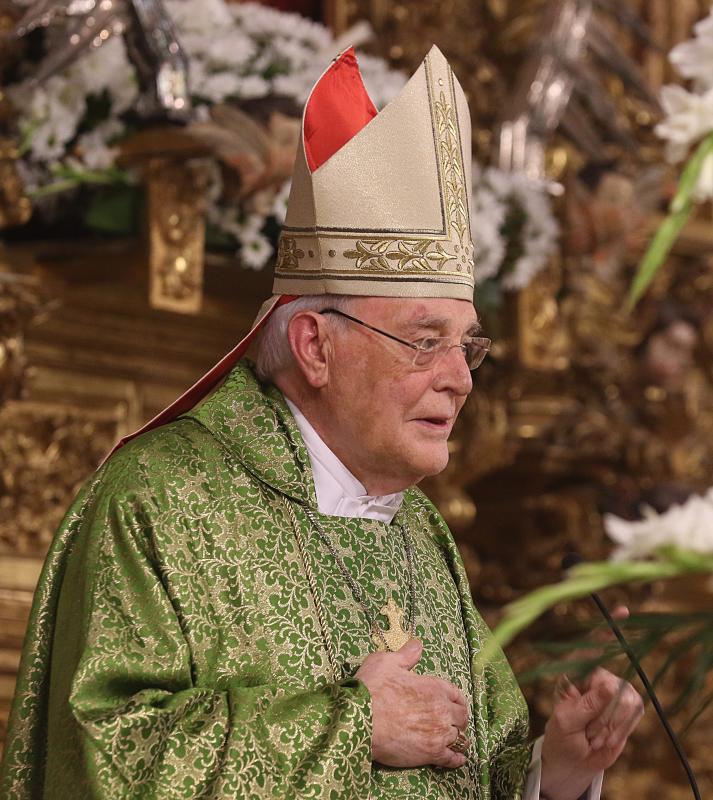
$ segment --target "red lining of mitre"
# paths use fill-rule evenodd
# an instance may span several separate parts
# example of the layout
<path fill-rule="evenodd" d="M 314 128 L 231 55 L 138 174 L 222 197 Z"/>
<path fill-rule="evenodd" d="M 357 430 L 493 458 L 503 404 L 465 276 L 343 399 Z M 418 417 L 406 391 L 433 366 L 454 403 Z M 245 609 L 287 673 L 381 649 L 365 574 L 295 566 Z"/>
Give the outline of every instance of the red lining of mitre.
<path fill-rule="evenodd" d="M 305 154 L 310 171 L 314 172 L 371 121 L 378 113 L 364 85 L 353 47 L 351 47 L 337 57 L 315 85 L 305 108 L 303 132 Z"/>

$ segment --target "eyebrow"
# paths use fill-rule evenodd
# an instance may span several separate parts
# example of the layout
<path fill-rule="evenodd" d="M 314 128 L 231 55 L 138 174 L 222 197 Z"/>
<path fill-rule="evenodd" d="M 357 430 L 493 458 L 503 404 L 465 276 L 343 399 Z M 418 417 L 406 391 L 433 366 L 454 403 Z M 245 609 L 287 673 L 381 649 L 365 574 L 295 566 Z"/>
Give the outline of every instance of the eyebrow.
<path fill-rule="evenodd" d="M 407 327 L 410 333 L 412 331 L 429 330 L 431 329 L 442 330 L 447 327 L 449 320 L 445 318 L 441 317 L 430 316 L 421 318 L 409 323 Z M 464 336 L 476 336 L 482 332 L 482 326 L 480 322 L 476 321 L 464 332 Z"/>

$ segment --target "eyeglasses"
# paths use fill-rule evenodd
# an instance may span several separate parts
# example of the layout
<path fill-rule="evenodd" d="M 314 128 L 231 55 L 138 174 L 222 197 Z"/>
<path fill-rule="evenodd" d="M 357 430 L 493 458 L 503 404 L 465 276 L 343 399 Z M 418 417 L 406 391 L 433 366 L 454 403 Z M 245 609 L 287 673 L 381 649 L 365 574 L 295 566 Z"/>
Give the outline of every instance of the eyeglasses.
<path fill-rule="evenodd" d="M 454 343 L 450 337 L 429 337 L 413 342 L 406 341 L 392 334 L 377 328 L 357 318 L 337 309 L 327 308 L 317 313 L 326 314 L 335 314 L 365 327 L 370 330 L 408 347 L 415 352 L 412 364 L 415 368 L 424 369 L 430 367 L 444 356 L 451 348 L 456 347 L 461 349 L 466 363 L 471 371 L 477 369 L 482 363 L 491 345 L 491 339 L 482 337 L 471 337 L 460 343 Z"/>

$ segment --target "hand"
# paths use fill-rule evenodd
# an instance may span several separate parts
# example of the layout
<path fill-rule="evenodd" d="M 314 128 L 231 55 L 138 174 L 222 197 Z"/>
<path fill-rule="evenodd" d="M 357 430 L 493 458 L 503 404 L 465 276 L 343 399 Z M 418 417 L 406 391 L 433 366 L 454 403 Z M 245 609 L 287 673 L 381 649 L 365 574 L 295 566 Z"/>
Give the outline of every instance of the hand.
<path fill-rule="evenodd" d="M 561 697 L 546 725 L 542 751 L 541 794 L 551 800 L 576 800 L 588 787 L 598 772 L 611 766 L 620 755 L 629 736 L 643 715 L 644 707 L 640 696 L 630 684 L 602 668 L 597 668 L 580 689 L 567 680 L 561 691 Z"/>
<path fill-rule="evenodd" d="M 465 731 L 468 721 L 468 706 L 461 691 L 447 681 L 434 677 L 414 674 L 410 671 L 420 659 L 423 645 L 416 639 L 412 639 L 395 653 L 372 653 L 364 661 L 355 676 L 368 687 L 372 700 L 372 759 L 388 766 L 407 768 L 429 765 L 452 768 L 462 767 L 466 760 L 465 756 L 448 748 L 460 731 Z"/>

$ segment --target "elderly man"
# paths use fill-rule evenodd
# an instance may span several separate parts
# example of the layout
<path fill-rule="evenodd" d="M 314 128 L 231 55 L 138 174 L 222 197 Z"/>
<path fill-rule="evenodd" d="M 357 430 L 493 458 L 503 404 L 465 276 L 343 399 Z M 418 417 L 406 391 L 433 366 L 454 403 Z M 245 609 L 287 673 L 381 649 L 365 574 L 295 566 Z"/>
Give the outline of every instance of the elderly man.
<path fill-rule="evenodd" d="M 189 392 L 110 458 L 83 489 L 54 541 L 38 591 L 21 670 L 0 791 L 3 798 L 372 798 L 571 799 L 598 794 L 602 771 L 616 759 L 642 710 L 634 689 L 600 670 L 586 687 L 566 689 L 539 743 L 529 746 L 525 704 L 503 655 L 481 668 L 476 657 L 488 631 L 473 607 L 462 565 L 444 521 L 414 484 L 446 467 L 448 434 L 472 386 L 471 374 L 488 351 L 472 304 L 473 268 L 467 193 L 469 121 L 464 96 L 441 54 L 434 48 L 399 97 L 378 115 L 365 94 L 351 50 L 339 57 L 318 82 L 307 105 L 288 216 L 276 269 L 275 291 L 248 337 Z M 257 365 L 240 359 L 257 334 Z"/>

